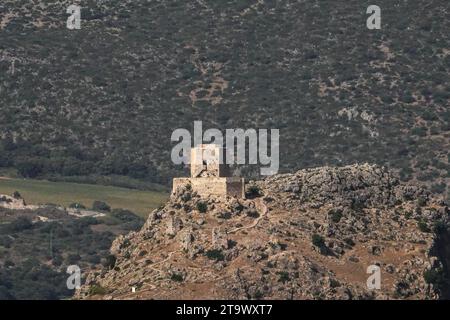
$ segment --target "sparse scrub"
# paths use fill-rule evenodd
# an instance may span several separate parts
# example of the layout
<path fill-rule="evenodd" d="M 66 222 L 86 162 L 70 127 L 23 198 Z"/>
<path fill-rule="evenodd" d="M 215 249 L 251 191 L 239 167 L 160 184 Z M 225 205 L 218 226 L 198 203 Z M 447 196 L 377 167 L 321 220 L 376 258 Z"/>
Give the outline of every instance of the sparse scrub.
<path fill-rule="evenodd" d="M 184 279 L 182 275 L 177 273 L 172 273 L 171 276 L 171 280 L 177 282 L 183 282 Z"/>
<path fill-rule="evenodd" d="M 342 215 L 342 211 L 340 210 L 336 210 L 332 209 L 334 210 L 330 210 L 329 214 L 331 218 L 331 220 L 335 223 L 339 223 L 340 219 L 341 221 Z"/>
<path fill-rule="evenodd" d="M 284 284 L 285 283 L 289 281 L 290 279 L 289 273 L 284 271 L 280 271 L 276 273 L 280 276 L 279 277 L 278 282 L 280 282 Z"/>
<path fill-rule="evenodd" d="M 427 233 L 431 231 L 426 222 L 422 220 L 421 219 L 418 223 L 418 227 L 421 232 Z"/>
<path fill-rule="evenodd" d="M 323 248 L 325 245 L 325 241 L 323 237 L 321 235 L 317 234 L 313 234 L 312 239 L 312 244 L 317 247 L 319 248 Z"/>
<path fill-rule="evenodd" d="M 252 184 L 247 187 L 246 196 L 248 198 L 254 198 L 260 196 L 261 196 L 261 190 L 259 186 Z"/>
<path fill-rule="evenodd" d="M 106 202 L 100 201 L 94 201 L 92 205 L 92 209 L 98 211 L 108 211 L 108 213 L 111 209 L 111 208 Z"/>
<path fill-rule="evenodd" d="M 211 249 L 213 250 L 208 250 L 206 253 L 207 258 L 211 260 L 219 261 L 223 261 L 224 259 L 224 255 L 222 251 L 223 250 L 215 249 Z"/>
<path fill-rule="evenodd" d="M 250 209 L 249 211 L 248 209 L 246 213 L 248 217 L 254 218 L 258 218 L 260 216 L 258 212 L 254 209 Z"/>
<path fill-rule="evenodd" d="M 420 207 L 424 207 L 427 203 L 427 199 L 423 197 L 419 197 L 417 201 L 417 205 Z"/>
<path fill-rule="evenodd" d="M 94 285 L 92 285 L 89 289 L 89 295 L 93 296 L 94 295 L 105 295 L 107 292 L 107 290 L 101 286 L 96 284 Z"/>
<path fill-rule="evenodd" d="M 206 203 L 202 201 L 198 201 L 196 205 L 197 210 L 201 213 L 206 213 L 208 208 Z"/>
<path fill-rule="evenodd" d="M 429 269 L 431 270 L 426 270 L 423 275 L 424 277 L 425 282 L 429 284 L 433 284 L 437 286 L 438 287 L 445 283 L 445 277 L 444 273 L 442 269 Z"/>
<path fill-rule="evenodd" d="M 102 265 L 106 268 L 110 269 L 114 268 L 116 262 L 116 258 L 115 256 L 110 254 L 103 260 Z"/>

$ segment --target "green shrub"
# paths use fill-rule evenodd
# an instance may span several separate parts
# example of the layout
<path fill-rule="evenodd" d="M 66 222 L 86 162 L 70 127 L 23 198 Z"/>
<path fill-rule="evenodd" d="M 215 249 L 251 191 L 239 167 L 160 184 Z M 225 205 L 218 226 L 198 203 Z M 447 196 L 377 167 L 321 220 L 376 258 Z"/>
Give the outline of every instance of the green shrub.
<path fill-rule="evenodd" d="M 248 217 L 253 218 L 258 218 L 260 216 L 258 212 L 256 210 L 252 209 L 251 209 L 249 210 L 248 210 L 246 214 L 247 214 Z"/>
<path fill-rule="evenodd" d="M 257 197 L 261 195 L 261 189 L 256 185 L 250 185 L 247 187 L 246 196 L 246 197 L 250 198 Z"/>
<path fill-rule="evenodd" d="M 353 210 L 358 212 L 362 211 L 365 207 L 365 204 L 363 200 L 356 198 L 354 199 L 352 199 L 351 208 Z"/>
<path fill-rule="evenodd" d="M 207 211 L 207 204 L 204 202 L 200 201 L 198 202 L 197 202 L 196 206 L 197 210 L 201 213 L 206 213 Z"/>
<path fill-rule="evenodd" d="M 12 194 L 13 198 L 18 199 L 22 199 L 22 198 L 21 194 L 17 191 L 14 191 L 13 196 Z"/>
<path fill-rule="evenodd" d="M 425 110 L 422 115 L 422 118 L 425 120 L 430 121 L 434 121 L 438 120 L 438 118 L 436 114 L 429 110 Z"/>
<path fill-rule="evenodd" d="M 319 248 L 321 248 L 325 246 L 325 241 L 323 237 L 317 234 L 313 234 L 312 239 L 312 241 L 313 245 Z"/>
<path fill-rule="evenodd" d="M 184 280 L 182 275 L 181 274 L 173 273 L 171 276 L 171 280 L 177 282 L 182 282 Z"/>
<path fill-rule="evenodd" d="M 26 160 L 20 161 L 16 163 L 16 167 L 20 175 L 21 175 L 26 178 L 34 178 L 41 174 L 43 169 L 42 163 L 38 160 L 32 159 L 28 159 Z"/>
<path fill-rule="evenodd" d="M 440 269 L 429 269 L 431 270 L 426 270 L 423 275 L 426 283 L 431 284 L 438 286 L 442 285 L 445 281 L 445 277 L 443 271 Z"/>
<path fill-rule="evenodd" d="M 334 279 L 330 279 L 330 287 L 332 288 L 336 288 L 341 286 L 340 282 Z"/>
<path fill-rule="evenodd" d="M 422 207 L 426 205 L 427 203 L 427 202 L 426 198 L 423 197 L 419 197 L 417 201 L 418 206 Z"/>
<path fill-rule="evenodd" d="M 4 196 L 1 196 L 0 198 L 0 202 L 2 202 L 11 203 L 12 201 L 11 199 Z"/>
<path fill-rule="evenodd" d="M 143 250 L 139 252 L 139 257 L 142 257 L 148 254 L 149 253 L 145 250 Z"/>
<path fill-rule="evenodd" d="M 112 216 L 122 222 L 128 222 L 128 223 L 132 222 L 145 223 L 144 219 L 140 217 L 131 211 L 129 210 L 117 208 L 112 210 L 111 215 Z"/>
<path fill-rule="evenodd" d="M 116 261 L 116 257 L 113 255 L 108 255 L 104 260 L 103 258 L 102 265 L 105 267 L 110 269 L 114 268 Z"/>
<path fill-rule="evenodd" d="M 222 250 L 216 249 L 211 249 L 213 250 L 208 250 L 206 253 L 206 257 L 211 260 L 222 261 L 224 260 L 224 256 Z"/>
<path fill-rule="evenodd" d="M 94 201 L 92 207 L 93 210 L 98 211 L 105 211 L 109 212 L 111 209 L 111 208 L 106 202 L 100 201 Z"/>
<path fill-rule="evenodd" d="M 7 268 L 15 266 L 15 263 L 14 262 L 10 260 L 6 260 L 4 263 L 4 267 Z"/>
<path fill-rule="evenodd" d="M 433 184 L 431 187 L 431 192 L 441 194 L 445 192 L 446 188 L 446 184 L 444 183 L 439 183 L 437 184 Z"/>
<path fill-rule="evenodd" d="M 28 217 L 22 216 L 20 216 L 10 223 L 10 229 L 11 227 L 12 231 L 19 232 L 23 230 L 30 229 L 31 229 L 33 225 L 31 221 Z"/>
<path fill-rule="evenodd" d="M 401 96 L 401 100 L 406 103 L 412 103 L 416 100 L 415 99 L 411 94 L 407 93 L 405 93 L 405 94 Z"/>
<path fill-rule="evenodd" d="M 95 284 L 90 287 L 88 292 L 90 296 L 91 295 L 103 295 L 107 293 L 107 290 L 101 286 Z"/>
<path fill-rule="evenodd" d="M 344 241 L 346 244 L 352 247 L 356 244 L 355 243 L 353 239 L 351 238 L 345 238 Z"/>
<path fill-rule="evenodd" d="M 13 243 L 13 239 L 12 239 L 8 236 L 0 236 L 0 246 L 2 246 L 6 248 L 11 248 L 11 246 Z"/>
<path fill-rule="evenodd" d="M 76 264 L 81 260 L 81 256 L 79 254 L 73 253 L 74 254 L 69 254 L 67 257 L 66 262 L 67 260 L 67 264 L 71 265 Z"/>
<path fill-rule="evenodd" d="M 440 234 L 444 233 L 447 229 L 447 225 L 442 221 L 441 220 L 436 222 L 435 223 L 433 229 L 436 234 Z"/>
<path fill-rule="evenodd" d="M 279 277 L 278 282 L 286 283 L 287 282 L 290 280 L 289 273 L 284 271 L 280 271 L 276 273 L 280 276 Z"/>
<path fill-rule="evenodd" d="M 331 216 L 331 220 L 336 223 L 337 223 L 341 220 L 342 216 L 342 212 L 339 210 L 331 210 L 330 212 Z"/>
<path fill-rule="evenodd" d="M 411 134 L 414 135 L 419 136 L 421 137 L 426 136 L 427 132 L 427 129 L 423 127 L 416 127 L 411 130 Z"/>
<path fill-rule="evenodd" d="M 190 193 L 185 193 L 181 196 L 181 200 L 184 202 L 187 202 L 191 200 L 192 196 L 192 194 Z"/>
<path fill-rule="evenodd" d="M 408 181 L 412 179 L 413 171 L 411 168 L 402 168 L 399 173 L 400 177 L 402 181 Z"/>
<path fill-rule="evenodd" d="M 227 220 L 227 219 L 231 219 L 232 215 L 230 212 L 220 212 L 218 215 L 219 218 Z"/>
<path fill-rule="evenodd" d="M 418 222 L 418 227 L 421 232 L 427 233 L 431 231 L 426 222 L 422 220 Z"/>

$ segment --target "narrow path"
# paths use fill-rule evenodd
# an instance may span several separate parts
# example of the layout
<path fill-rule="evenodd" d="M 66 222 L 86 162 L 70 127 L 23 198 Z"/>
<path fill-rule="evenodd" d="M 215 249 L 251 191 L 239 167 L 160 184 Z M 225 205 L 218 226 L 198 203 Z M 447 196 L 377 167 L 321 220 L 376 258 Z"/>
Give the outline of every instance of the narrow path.
<path fill-rule="evenodd" d="M 163 271 L 154 267 L 156 265 L 162 264 L 170 259 L 171 259 L 172 255 L 176 253 L 182 251 L 178 249 L 178 250 L 171 251 L 166 258 L 162 260 L 152 264 L 148 266 L 151 269 L 158 272 L 163 272 Z"/>
<path fill-rule="evenodd" d="M 236 228 L 228 232 L 228 234 L 235 233 L 241 230 L 246 230 L 251 229 L 257 226 L 261 220 L 267 216 L 269 210 L 261 197 L 255 201 L 255 206 L 258 211 L 261 212 L 260 216 L 251 223 L 251 224 L 244 226 Z M 156 272 L 163 273 L 164 271 L 155 267 L 156 266 L 165 262 L 172 258 L 173 254 L 181 251 L 180 249 L 169 252 L 166 258 L 150 265 L 148 267 Z M 149 291 L 153 290 L 157 287 L 150 284 L 150 288 L 134 293 L 128 293 L 123 295 L 119 295 L 120 299 L 125 299 Z M 221 280 L 229 277 L 229 275 L 225 275 L 214 280 L 216 281 Z M 198 269 L 203 269 L 200 267 L 195 267 L 189 266 L 189 268 Z"/>
<path fill-rule="evenodd" d="M 147 284 L 151 287 L 149 289 L 137 291 L 135 292 L 130 292 L 122 294 L 117 295 L 115 298 L 124 299 L 125 299 L 136 296 L 136 295 L 153 290 L 157 287 L 156 286 L 152 284 Z M 152 264 L 148 266 L 151 270 L 161 273 L 164 271 L 153 266 L 161 264 L 167 261 L 171 258 L 173 254 L 174 254 L 181 251 L 179 250 L 174 250 L 176 251 L 171 251 L 166 258 L 162 260 Z"/>
<path fill-rule="evenodd" d="M 269 210 L 268 209 L 266 205 L 263 201 L 261 197 L 255 201 L 255 205 L 258 210 L 258 211 L 262 212 L 258 218 L 250 224 L 246 226 L 239 227 L 231 230 L 232 231 L 228 231 L 228 234 L 230 234 L 246 229 L 244 230 L 250 229 L 256 227 L 261 220 L 262 219 L 266 216 Z"/>

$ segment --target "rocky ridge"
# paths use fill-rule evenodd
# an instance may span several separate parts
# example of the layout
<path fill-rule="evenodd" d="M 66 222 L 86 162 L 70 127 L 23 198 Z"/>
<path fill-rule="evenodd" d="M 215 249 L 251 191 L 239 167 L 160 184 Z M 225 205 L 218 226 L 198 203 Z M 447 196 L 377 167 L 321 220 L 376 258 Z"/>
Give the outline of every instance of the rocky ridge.
<path fill-rule="evenodd" d="M 444 239 L 448 238 L 450 210 L 445 202 L 434 198 L 427 190 L 415 185 L 403 185 L 387 168 L 366 164 L 341 167 L 326 167 L 302 170 L 292 174 L 276 175 L 247 185 L 247 199 L 239 200 L 232 198 L 199 198 L 188 185 L 177 189 L 165 206 L 152 212 L 141 230 L 116 238 L 110 251 L 115 258 L 109 269 L 105 269 L 89 274 L 83 287 L 75 296 L 80 299 L 432 299 L 445 298 L 448 293 L 448 250 Z M 381 287 L 378 291 L 367 288 L 367 267 L 377 265 L 381 272 Z"/>

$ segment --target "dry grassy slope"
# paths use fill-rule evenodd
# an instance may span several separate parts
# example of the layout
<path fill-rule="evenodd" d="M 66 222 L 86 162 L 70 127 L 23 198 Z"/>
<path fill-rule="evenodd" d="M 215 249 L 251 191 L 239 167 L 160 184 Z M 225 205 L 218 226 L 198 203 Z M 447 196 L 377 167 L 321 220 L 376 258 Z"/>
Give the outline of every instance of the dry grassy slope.
<path fill-rule="evenodd" d="M 434 227 L 440 221 L 441 229 L 447 234 L 449 209 L 444 203 L 432 199 L 427 192 L 417 186 L 400 184 L 397 178 L 380 166 L 357 165 L 340 168 L 328 167 L 299 171 L 295 174 L 279 175 L 257 183 L 264 195 L 251 199 L 243 200 L 229 199 L 200 199 L 187 188 L 178 189 L 163 209 L 153 211 L 142 230 L 116 239 L 111 249 L 117 260 L 113 269 L 91 273 L 77 298 L 98 299 L 249 299 L 260 298 L 283 299 L 419 299 L 444 297 L 449 288 L 430 284 L 430 275 L 448 274 L 447 258 L 441 254 L 446 251 L 436 245 L 442 238 L 434 233 Z M 366 289 L 367 267 L 373 264 L 379 265 L 382 273 L 381 290 L 370 291 Z M 207 203 L 207 213 L 199 213 L 198 201 Z M 321 240 L 312 241 L 313 235 Z M 137 292 L 130 292 L 133 286 Z"/>
<path fill-rule="evenodd" d="M 444 193 L 449 180 L 449 68 L 450 64 L 449 25 L 449 2 L 445 0 L 392 1 L 381 0 L 376 3 L 382 8 L 382 31 L 368 31 L 365 26 L 368 1 L 232 0 L 228 1 L 136 0 L 75 1 L 83 7 L 82 31 L 69 32 L 65 27 L 67 6 L 74 1 L 63 0 L 45 4 L 42 0 L 20 1 L 4 0 L 0 5 L 0 135 L 30 142 L 29 146 L 0 153 L 2 157 L 15 161 L 25 156 L 44 162 L 46 170 L 64 174 L 112 173 L 128 174 L 124 168 L 135 162 L 157 170 L 147 178 L 164 181 L 180 172 L 170 162 L 170 135 L 175 128 L 191 128 L 194 120 L 204 120 L 205 127 L 234 128 L 279 128 L 281 132 L 281 169 L 286 172 L 312 166 L 349 164 L 364 161 L 388 165 L 401 170 L 404 178 L 440 183 L 435 189 Z"/>

